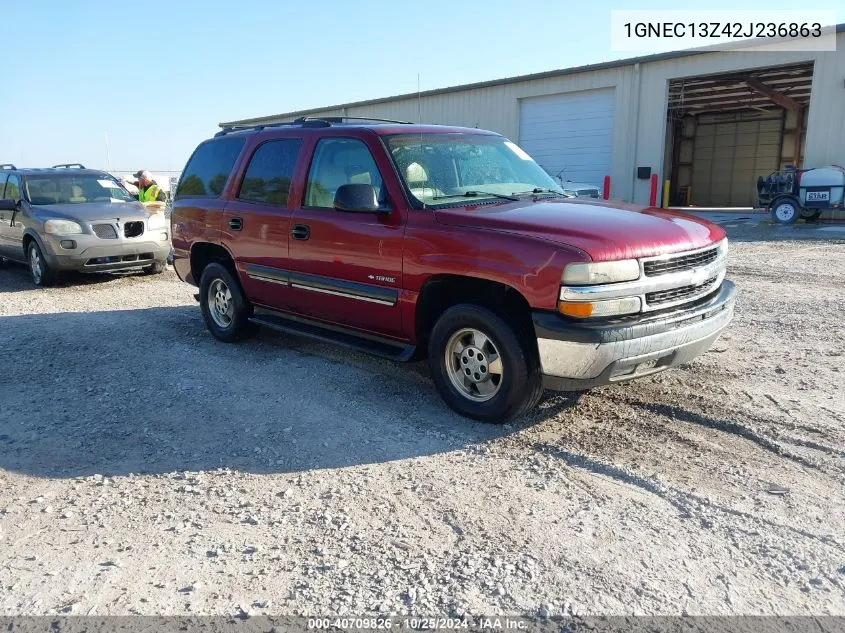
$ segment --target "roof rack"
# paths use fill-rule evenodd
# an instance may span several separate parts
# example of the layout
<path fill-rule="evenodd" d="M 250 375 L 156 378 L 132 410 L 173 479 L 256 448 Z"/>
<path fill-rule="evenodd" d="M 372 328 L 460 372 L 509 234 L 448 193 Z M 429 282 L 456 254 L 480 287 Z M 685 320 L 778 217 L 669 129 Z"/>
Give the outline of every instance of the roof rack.
<path fill-rule="evenodd" d="M 223 136 L 230 133 L 241 131 L 260 131 L 266 128 L 271 128 L 289 126 L 316 127 L 329 127 L 330 123 L 326 120 L 314 118 L 305 120 L 307 119 L 302 118 L 294 121 L 273 123 L 252 125 L 247 125 L 227 126 L 215 134 L 215 137 Z"/>
<path fill-rule="evenodd" d="M 57 164 L 52 166 L 52 168 L 67 168 L 86 169 L 85 166 L 80 163 L 68 163 L 64 164 Z"/>
<path fill-rule="evenodd" d="M 9 163 L 7 164 L 0 164 L 0 169 L 8 169 L 15 170 L 18 168 L 13 164 Z"/>
<path fill-rule="evenodd" d="M 266 128 L 271 128 L 289 126 L 316 127 L 329 127 L 334 123 L 341 123 L 345 121 L 364 121 L 403 124 L 410 124 L 410 122 L 390 119 L 386 119 L 367 117 L 300 117 L 292 121 L 273 123 L 250 125 L 237 125 L 225 127 L 215 134 L 216 138 L 231 133 L 241 131 L 260 131 Z"/>
<path fill-rule="evenodd" d="M 295 121 L 322 120 L 331 123 L 338 123 L 346 121 L 364 121 L 401 124 L 412 124 L 408 121 L 371 117 L 356 117 L 342 116 L 340 117 L 320 117 L 316 118 L 308 117 L 301 117 Z"/>

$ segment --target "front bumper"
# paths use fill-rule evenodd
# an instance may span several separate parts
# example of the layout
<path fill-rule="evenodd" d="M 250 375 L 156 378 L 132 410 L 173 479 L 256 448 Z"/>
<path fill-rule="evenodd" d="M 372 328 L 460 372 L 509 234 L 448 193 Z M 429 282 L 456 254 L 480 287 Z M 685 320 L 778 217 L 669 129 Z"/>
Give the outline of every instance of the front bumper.
<path fill-rule="evenodd" d="M 609 383 L 620 382 L 653 374 L 690 361 L 708 349 L 732 319 L 735 299 L 735 288 L 732 282 L 726 280 L 712 297 L 693 307 L 685 306 L 671 312 L 644 316 L 634 321 L 624 321 L 614 324 L 569 321 L 553 312 L 534 312 L 533 318 L 545 388 L 562 391 L 582 390 Z"/>
<path fill-rule="evenodd" d="M 113 240 L 103 240 L 89 234 L 78 234 L 66 236 L 42 235 L 44 256 L 49 266 L 57 270 L 66 271 L 96 272 L 122 270 L 150 265 L 156 262 L 165 263 L 170 253 L 169 229 L 151 231 L 149 235 L 138 238 L 125 238 Z M 71 241 L 75 244 L 74 248 L 66 248 L 60 243 Z M 152 239 L 154 235 L 160 239 Z"/>

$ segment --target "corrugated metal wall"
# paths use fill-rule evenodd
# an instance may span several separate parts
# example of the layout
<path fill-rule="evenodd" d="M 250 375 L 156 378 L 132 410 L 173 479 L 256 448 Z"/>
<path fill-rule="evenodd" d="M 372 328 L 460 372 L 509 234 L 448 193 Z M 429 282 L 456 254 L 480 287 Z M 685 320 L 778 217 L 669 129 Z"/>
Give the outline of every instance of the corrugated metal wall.
<path fill-rule="evenodd" d="M 609 87 L 616 88 L 616 114 L 613 129 L 613 151 L 611 197 L 647 203 L 649 195 L 649 181 L 636 179 L 636 166 L 648 166 L 662 178 L 667 128 L 666 119 L 668 83 L 671 79 L 796 63 L 803 61 L 815 61 L 814 73 L 806 136 L 804 165 L 817 166 L 834 163 L 845 164 L 845 90 L 843 86 L 845 63 L 845 33 L 837 33 L 837 52 L 808 52 L 766 51 L 764 47 L 743 51 L 717 52 L 653 62 L 426 96 L 419 100 L 413 97 L 340 110 L 312 110 L 310 116 L 373 116 L 430 123 L 458 125 L 494 130 L 518 142 L 520 100 L 528 97 Z"/>

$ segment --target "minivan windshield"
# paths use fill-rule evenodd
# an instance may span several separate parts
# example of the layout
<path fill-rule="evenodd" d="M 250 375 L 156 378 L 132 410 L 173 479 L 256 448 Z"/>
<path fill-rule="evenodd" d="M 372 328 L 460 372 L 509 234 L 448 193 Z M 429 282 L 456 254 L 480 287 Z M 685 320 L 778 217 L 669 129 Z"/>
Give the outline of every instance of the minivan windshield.
<path fill-rule="evenodd" d="M 523 150 L 506 138 L 496 135 L 464 133 L 445 133 L 441 134 L 407 134 L 386 136 L 386 145 L 399 174 L 411 195 L 421 203 L 434 208 L 468 203 L 465 199 L 470 198 L 474 201 L 485 199 L 516 199 L 520 195 L 550 193 L 565 196 L 559 184 L 552 178 Z"/>
<path fill-rule="evenodd" d="M 25 185 L 25 190 L 27 198 L 32 205 L 77 204 L 94 202 L 121 203 L 136 200 L 133 196 L 114 179 L 105 175 L 95 174 L 51 174 L 27 175 Z"/>

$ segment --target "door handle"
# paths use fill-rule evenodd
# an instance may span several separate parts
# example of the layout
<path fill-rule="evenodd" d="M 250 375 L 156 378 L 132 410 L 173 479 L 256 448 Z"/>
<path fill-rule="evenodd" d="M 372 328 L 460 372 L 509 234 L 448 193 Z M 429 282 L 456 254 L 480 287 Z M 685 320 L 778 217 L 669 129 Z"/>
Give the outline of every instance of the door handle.
<path fill-rule="evenodd" d="M 234 217 L 229 219 L 228 224 L 232 230 L 239 231 L 243 229 L 243 223 L 242 218 L 238 217 Z"/>
<path fill-rule="evenodd" d="M 300 224 L 294 224 L 291 230 L 291 236 L 296 240 L 308 240 L 310 236 L 310 228 L 308 225 Z"/>

